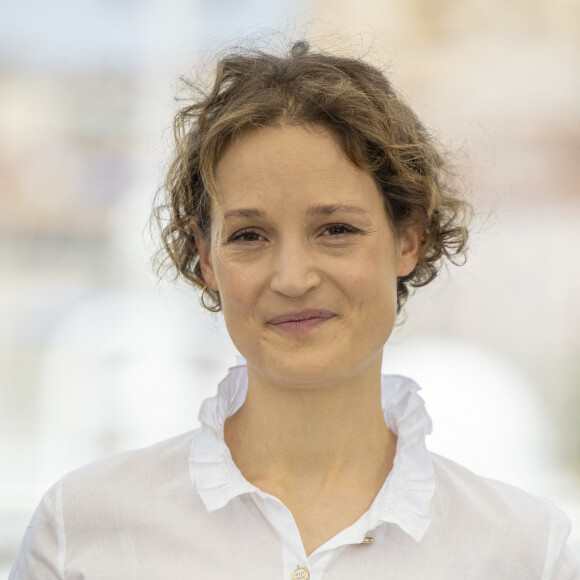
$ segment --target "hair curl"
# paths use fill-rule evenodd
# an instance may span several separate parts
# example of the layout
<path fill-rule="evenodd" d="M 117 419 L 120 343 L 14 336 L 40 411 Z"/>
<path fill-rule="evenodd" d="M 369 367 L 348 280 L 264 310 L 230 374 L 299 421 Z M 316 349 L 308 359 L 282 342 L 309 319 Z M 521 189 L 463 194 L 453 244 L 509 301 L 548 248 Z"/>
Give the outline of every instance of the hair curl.
<path fill-rule="evenodd" d="M 211 232 L 212 200 L 217 198 L 214 170 L 226 145 L 233 139 L 250 130 L 283 124 L 325 126 L 336 135 L 346 155 L 355 165 L 368 171 L 373 175 L 383 197 L 385 210 L 396 232 L 419 223 L 424 227 L 419 260 L 411 274 L 398 278 L 397 305 L 399 312 L 409 294 L 409 287 L 423 287 L 435 278 L 445 258 L 456 264 L 465 255 L 469 205 L 458 196 L 452 186 L 448 166 L 435 141 L 380 70 L 360 60 L 311 51 L 307 42 L 295 42 L 287 55 L 278 56 L 258 50 L 232 49 L 218 61 L 213 87 L 206 92 L 193 82 L 185 81 L 194 94 L 189 103 L 178 111 L 174 119 L 174 155 L 154 215 L 161 230 L 163 246 L 157 255 L 159 271 L 172 267 L 187 280 L 201 288 L 205 286 L 193 233 L 192 219 L 205 237 Z M 215 307 L 220 307 L 219 293 L 207 290 Z"/>

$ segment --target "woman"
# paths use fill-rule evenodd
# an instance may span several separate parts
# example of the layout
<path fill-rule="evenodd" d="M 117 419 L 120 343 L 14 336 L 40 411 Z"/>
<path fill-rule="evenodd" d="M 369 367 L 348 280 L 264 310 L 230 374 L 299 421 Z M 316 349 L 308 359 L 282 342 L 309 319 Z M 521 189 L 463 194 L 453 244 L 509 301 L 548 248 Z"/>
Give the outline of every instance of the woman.
<path fill-rule="evenodd" d="M 360 61 L 310 52 L 306 43 L 297 43 L 284 58 L 257 52 L 234 52 L 220 60 L 213 89 L 179 112 L 175 121 L 176 151 L 166 184 L 168 199 L 157 215 L 169 219 L 163 232 L 165 251 L 180 274 L 202 289 L 201 300 L 208 309 L 223 312 L 229 334 L 246 361 L 233 368 L 200 412 L 201 429 L 147 449 L 116 456 L 68 475 L 45 496 L 30 525 L 13 568 L 11 579 L 282 578 L 286 579 L 419 578 L 442 579 L 578 579 L 578 562 L 565 543 L 570 528 L 565 516 L 547 502 L 503 484 L 486 480 L 426 450 L 424 438 L 431 426 L 414 382 L 400 376 L 381 376 L 382 351 L 411 286 L 421 286 L 433 279 L 443 259 L 460 257 L 466 247 L 465 206 L 447 185 L 444 163 L 427 132 L 378 70 Z"/>

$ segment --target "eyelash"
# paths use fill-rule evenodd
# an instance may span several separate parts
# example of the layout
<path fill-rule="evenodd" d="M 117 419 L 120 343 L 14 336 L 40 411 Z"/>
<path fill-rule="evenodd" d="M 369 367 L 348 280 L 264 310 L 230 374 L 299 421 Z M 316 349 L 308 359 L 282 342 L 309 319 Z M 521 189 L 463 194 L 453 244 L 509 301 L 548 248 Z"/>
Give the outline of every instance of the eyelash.
<path fill-rule="evenodd" d="M 335 224 L 330 224 L 326 226 L 324 232 L 329 232 L 329 230 L 342 230 L 339 232 L 333 235 L 354 234 L 361 232 L 356 228 L 347 224 L 341 223 L 333 223 Z"/>
<path fill-rule="evenodd" d="M 235 233 L 227 239 L 227 243 L 239 241 L 246 242 L 250 242 L 259 241 L 255 239 L 262 236 L 251 229 L 245 229 L 239 231 Z M 256 238 L 251 240 L 245 239 L 246 236 L 253 236 Z"/>
<path fill-rule="evenodd" d="M 325 226 L 323 235 L 328 236 L 336 235 L 355 234 L 360 232 L 359 229 L 344 223 L 333 223 Z M 227 239 L 228 243 L 241 241 L 242 242 L 256 242 L 261 237 L 258 233 L 251 229 L 244 229 L 235 233 Z M 329 233 L 331 230 L 335 230 L 334 234 Z M 246 239 L 251 236 L 254 239 Z"/>

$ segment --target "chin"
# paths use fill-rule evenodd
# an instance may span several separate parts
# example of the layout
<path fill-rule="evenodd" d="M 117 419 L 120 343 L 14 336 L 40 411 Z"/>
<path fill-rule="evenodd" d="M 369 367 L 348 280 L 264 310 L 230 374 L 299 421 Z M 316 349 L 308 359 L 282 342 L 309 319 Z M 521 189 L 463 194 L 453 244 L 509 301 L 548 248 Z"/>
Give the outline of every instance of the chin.
<path fill-rule="evenodd" d="M 289 352 L 268 358 L 267 363 L 263 360 L 254 365 L 249 359 L 248 364 L 265 379 L 272 383 L 299 389 L 311 389 L 331 387 L 363 373 L 378 362 L 379 375 L 382 358 L 382 347 L 379 353 L 369 357 L 354 358 L 351 351 L 343 353 L 335 349 L 323 351 L 314 348 L 310 352 L 298 351 L 293 353 Z"/>

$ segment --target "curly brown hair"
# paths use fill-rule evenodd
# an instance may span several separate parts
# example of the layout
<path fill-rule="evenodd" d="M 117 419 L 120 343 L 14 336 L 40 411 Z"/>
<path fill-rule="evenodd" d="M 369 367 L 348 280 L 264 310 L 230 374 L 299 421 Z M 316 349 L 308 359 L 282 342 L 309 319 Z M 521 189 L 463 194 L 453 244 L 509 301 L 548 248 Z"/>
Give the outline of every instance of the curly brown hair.
<path fill-rule="evenodd" d="M 409 287 L 423 287 L 435 278 L 445 258 L 455 263 L 465 255 L 469 206 L 453 189 L 448 166 L 435 141 L 410 108 L 394 90 L 384 74 L 376 68 L 358 59 L 311 51 L 308 43 L 301 41 L 293 44 L 288 54 L 279 56 L 252 49 L 231 49 L 218 62 L 213 87 L 206 92 L 196 83 L 185 81 L 193 96 L 174 118 L 175 148 L 172 161 L 154 215 L 160 228 L 163 245 L 157 256 L 159 270 L 174 267 L 177 274 L 201 288 L 205 287 L 194 237 L 193 222 L 205 238 L 210 232 L 213 200 L 218 200 L 214 172 L 223 150 L 233 139 L 248 131 L 283 124 L 324 126 L 334 133 L 347 157 L 356 165 L 372 173 L 383 197 L 386 213 L 396 233 L 406 227 L 420 223 L 424 228 L 419 260 L 412 273 L 398 279 L 397 304 L 399 312 L 409 294 Z M 207 288 L 206 293 L 213 302 L 212 311 L 221 309 L 219 294 Z"/>

